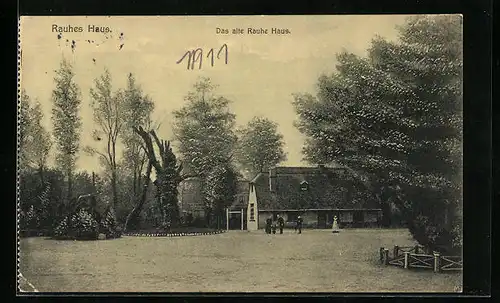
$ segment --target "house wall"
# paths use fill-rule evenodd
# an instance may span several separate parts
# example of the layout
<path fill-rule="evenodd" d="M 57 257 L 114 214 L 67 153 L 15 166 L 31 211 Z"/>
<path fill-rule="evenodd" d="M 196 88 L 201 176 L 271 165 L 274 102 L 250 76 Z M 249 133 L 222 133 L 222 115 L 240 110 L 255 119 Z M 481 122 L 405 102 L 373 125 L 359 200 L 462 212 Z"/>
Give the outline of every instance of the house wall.
<path fill-rule="evenodd" d="M 259 229 L 265 229 L 266 219 L 270 217 L 274 217 L 274 219 L 278 213 L 285 221 L 285 228 L 295 228 L 295 218 L 292 219 L 291 212 L 267 211 L 259 211 L 259 215 L 258 226 Z M 303 227 L 308 228 L 315 228 L 317 225 L 317 211 L 307 211 L 305 212 L 301 212 L 300 215 L 303 219 Z"/>
<path fill-rule="evenodd" d="M 337 210 L 312 210 L 300 211 L 300 215 L 303 219 L 303 228 L 332 228 L 333 216 L 337 216 L 339 225 L 342 227 L 370 227 L 377 226 L 381 217 L 381 211 L 365 210 L 344 210 L 341 209 Z M 278 214 L 284 218 L 285 222 L 285 228 L 294 228 L 296 215 L 294 215 L 292 219 L 292 214 L 299 214 L 299 211 L 275 211 L 261 210 L 259 212 L 258 229 L 265 229 L 266 219 L 270 217 L 274 217 Z M 326 223 L 325 227 L 318 227 L 318 213 L 326 213 Z M 359 212 L 363 213 L 362 217 L 363 221 L 356 221 L 355 219 L 354 212 Z"/>

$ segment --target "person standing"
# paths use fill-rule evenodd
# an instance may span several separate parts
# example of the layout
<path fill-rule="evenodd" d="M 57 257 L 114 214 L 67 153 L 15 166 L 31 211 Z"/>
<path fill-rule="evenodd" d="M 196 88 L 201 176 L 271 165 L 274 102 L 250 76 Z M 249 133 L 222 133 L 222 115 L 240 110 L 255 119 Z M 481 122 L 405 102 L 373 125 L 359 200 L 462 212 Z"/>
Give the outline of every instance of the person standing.
<path fill-rule="evenodd" d="M 297 218 L 296 228 L 298 229 L 298 233 L 301 234 L 302 228 L 303 220 L 300 215 Z"/>
<path fill-rule="evenodd" d="M 280 234 L 283 234 L 284 224 L 284 220 L 282 216 L 278 215 L 278 218 L 277 219 L 280 232 Z"/>
<path fill-rule="evenodd" d="M 271 234 L 271 227 L 272 221 L 271 217 L 270 217 L 266 219 L 266 232 L 267 234 Z"/>

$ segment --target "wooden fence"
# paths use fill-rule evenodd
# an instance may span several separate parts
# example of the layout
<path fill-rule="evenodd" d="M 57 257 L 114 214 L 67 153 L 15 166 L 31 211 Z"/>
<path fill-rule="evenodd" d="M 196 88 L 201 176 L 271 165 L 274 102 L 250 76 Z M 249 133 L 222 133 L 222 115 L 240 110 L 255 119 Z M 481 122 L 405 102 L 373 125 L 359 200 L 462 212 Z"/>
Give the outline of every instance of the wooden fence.
<path fill-rule="evenodd" d="M 432 254 L 422 246 L 417 245 L 410 247 L 404 247 L 394 246 L 391 256 L 389 249 L 382 247 L 380 250 L 380 261 L 382 264 L 402 267 L 406 269 L 413 268 L 418 268 L 431 269 L 435 272 L 448 271 L 459 271 L 463 269 L 463 261 L 461 256 L 443 256 L 437 252 L 432 252 Z"/>

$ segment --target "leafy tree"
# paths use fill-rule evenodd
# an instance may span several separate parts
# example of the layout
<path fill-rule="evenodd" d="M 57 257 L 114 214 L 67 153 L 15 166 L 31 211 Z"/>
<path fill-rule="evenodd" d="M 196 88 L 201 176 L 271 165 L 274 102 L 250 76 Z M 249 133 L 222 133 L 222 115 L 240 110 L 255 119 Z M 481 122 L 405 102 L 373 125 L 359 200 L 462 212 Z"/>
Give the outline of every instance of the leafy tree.
<path fill-rule="evenodd" d="M 185 164 L 189 170 L 198 175 L 203 179 L 215 166 L 229 162 L 232 157 L 237 138 L 233 130 L 235 123 L 235 115 L 229 111 L 229 100 L 214 94 L 216 86 L 214 86 L 208 78 L 201 78 L 194 86 L 194 91 L 188 93 L 186 97 L 187 104 L 179 110 L 173 112 L 174 118 L 174 133 L 179 144 L 179 151 Z"/>
<path fill-rule="evenodd" d="M 122 141 L 124 145 L 123 160 L 124 167 L 132 174 L 132 191 L 134 199 L 138 199 L 142 191 L 143 181 L 142 175 L 147 167 L 147 157 L 142 147 L 142 138 L 134 131 L 134 127 L 144 126 L 147 130 L 153 128 L 152 124 L 151 115 L 154 108 L 154 104 L 149 97 L 144 95 L 141 88 L 137 84 L 133 74 L 128 74 L 127 87 L 124 92 L 124 127 L 122 133 Z"/>
<path fill-rule="evenodd" d="M 312 162 L 336 162 L 346 165 L 370 178 L 379 196 L 386 200 L 391 196 L 402 211 L 416 240 L 433 248 L 450 247 L 459 242 L 452 239 L 461 236 L 461 230 L 458 210 L 461 204 L 462 76 L 462 49 L 461 18 L 452 16 L 412 17 L 400 29 L 400 42 L 389 42 L 379 38 L 374 39 L 367 58 L 361 58 L 352 54 L 343 53 L 338 56 L 337 73 L 319 78 L 317 96 L 295 94 L 295 106 L 300 119 L 297 127 L 308 137 L 304 150 L 305 158 Z"/>
<path fill-rule="evenodd" d="M 57 221 L 63 212 L 64 187 L 66 183 L 64 181 L 64 175 L 62 172 L 52 169 L 45 170 L 45 182 L 41 184 L 38 172 L 35 169 L 31 168 L 24 171 L 20 172 L 19 199 L 21 219 L 24 220 L 23 215 L 26 215 L 31 210 L 31 214 L 36 216 L 38 223 L 30 228 L 34 228 L 51 229 L 53 223 Z M 21 229 L 27 228 L 24 221 L 21 223 Z"/>
<path fill-rule="evenodd" d="M 155 184 L 157 188 L 157 201 L 159 201 L 159 208 L 162 213 L 162 225 L 165 226 L 169 223 L 173 226 L 179 225 L 178 193 L 178 187 L 180 182 L 186 178 L 190 177 L 190 175 L 181 175 L 182 165 L 177 160 L 173 152 L 169 141 L 160 140 L 157 136 L 154 130 L 147 132 L 140 126 L 134 130 L 142 137 L 148 157 L 148 173 L 146 175 L 148 178 L 152 167 L 154 167 L 156 174 Z M 159 153 L 159 160 L 157 157 L 153 143 L 154 140 Z M 147 194 L 147 187 L 148 181 L 146 181 L 144 195 Z M 130 215 L 138 216 L 139 212 L 137 211 Z M 140 200 L 145 201 L 145 198 Z M 140 206 L 142 209 L 142 205 L 137 205 Z"/>
<path fill-rule="evenodd" d="M 28 154 L 25 158 L 29 165 L 35 167 L 39 174 L 42 185 L 44 182 L 44 173 L 47 167 L 47 163 L 51 147 L 52 147 L 52 139 L 50 133 L 43 127 L 42 123 L 43 115 L 40 103 L 37 103 L 32 109 L 29 127 L 29 132 L 26 144 L 25 149 Z"/>
<path fill-rule="evenodd" d="M 239 130 L 238 150 L 236 154 L 236 158 L 238 162 L 244 170 L 249 176 L 253 176 L 257 173 L 265 171 L 278 164 L 282 161 L 286 160 L 286 155 L 283 149 L 284 145 L 283 136 L 279 133 L 277 124 L 266 118 L 260 117 L 254 117 L 247 125 Z"/>
<path fill-rule="evenodd" d="M 67 193 L 68 201 L 72 196 L 72 176 L 75 169 L 76 162 L 78 155 L 81 125 L 81 119 L 79 115 L 79 110 L 81 102 L 80 91 L 77 85 L 74 81 L 74 73 L 71 65 L 64 57 L 59 68 L 56 72 L 55 82 L 56 86 L 52 93 L 53 106 L 52 111 L 53 133 L 57 149 L 56 163 L 59 168 L 64 171 L 68 182 L 67 185 L 68 188 Z"/>
<path fill-rule="evenodd" d="M 85 148 L 86 152 L 92 155 L 97 154 L 103 162 L 110 173 L 113 207 L 116 209 L 118 203 L 117 184 L 117 147 L 118 139 L 124 126 L 124 92 L 120 91 L 113 95 L 111 80 L 111 75 L 107 69 L 102 76 L 94 81 L 95 88 L 91 88 L 90 93 L 92 100 L 91 106 L 93 110 L 94 126 L 96 127 L 94 134 L 96 141 L 102 141 L 104 145 L 104 152 L 98 150 L 98 149 L 90 147 Z"/>
<path fill-rule="evenodd" d="M 25 89 L 22 89 L 19 101 L 18 120 L 18 125 L 19 129 L 18 133 L 19 155 L 19 161 L 20 169 L 23 170 L 28 166 L 27 164 L 26 157 L 28 153 L 25 149 L 27 143 L 31 118 L 31 105 L 30 98 L 27 94 Z"/>
<path fill-rule="evenodd" d="M 224 209 L 231 205 L 234 201 L 237 190 L 237 174 L 231 165 L 227 164 L 225 165 L 221 165 L 214 167 L 207 176 L 203 189 L 203 193 L 205 200 L 205 211 L 208 225 L 212 224 L 212 217 L 216 218 L 217 227 L 219 227 L 224 214 Z"/>
<path fill-rule="evenodd" d="M 42 126 L 43 115 L 40 103 L 38 102 L 32 106 L 29 96 L 26 94 L 25 90 L 22 90 L 20 104 L 19 127 L 20 155 L 21 165 L 24 170 L 27 166 L 37 168 L 42 185 L 44 182 L 43 174 L 45 169 L 46 169 L 48 157 L 52 144 L 52 139 L 49 132 Z"/>

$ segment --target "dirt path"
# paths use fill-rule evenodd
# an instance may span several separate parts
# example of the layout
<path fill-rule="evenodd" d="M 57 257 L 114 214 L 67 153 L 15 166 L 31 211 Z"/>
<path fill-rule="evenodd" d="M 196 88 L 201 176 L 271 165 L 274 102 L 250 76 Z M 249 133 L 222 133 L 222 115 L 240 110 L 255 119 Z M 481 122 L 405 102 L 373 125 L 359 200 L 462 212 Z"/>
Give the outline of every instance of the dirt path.
<path fill-rule="evenodd" d="M 403 230 L 345 230 L 336 235 L 324 230 L 306 230 L 301 236 L 288 230 L 282 235 L 267 235 L 262 232 L 245 232 L 237 231 L 211 236 L 168 238 L 127 237 L 106 241 L 57 241 L 40 238 L 25 239 L 21 241 L 21 268 L 26 277 L 41 291 L 82 291 L 131 292 L 135 291 L 154 292 L 296 292 L 454 292 L 461 284 L 461 274 L 435 274 L 431 271 L 416 272 L 399 268 L 381 266 L 378 262 L 378 250 L 381 246 L 390 247 L 396 244 L 403 246 L 413 244 L 408 232 Z"/>

